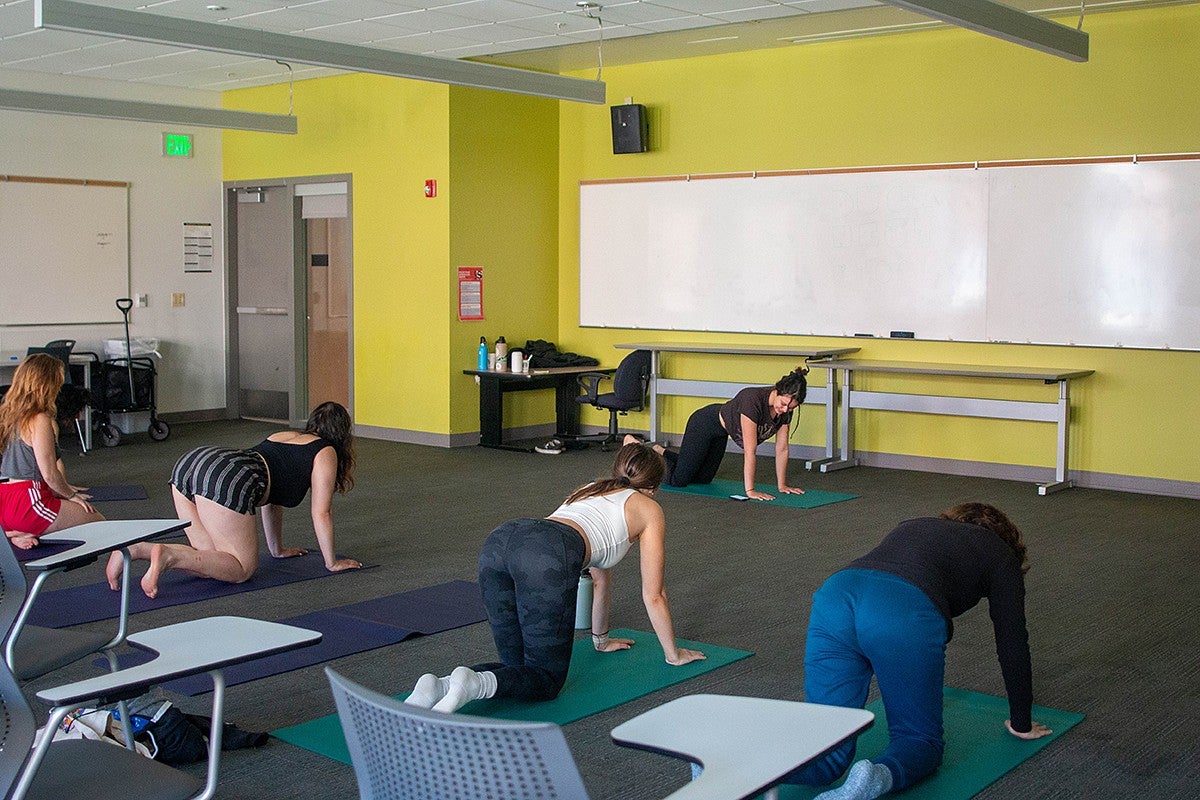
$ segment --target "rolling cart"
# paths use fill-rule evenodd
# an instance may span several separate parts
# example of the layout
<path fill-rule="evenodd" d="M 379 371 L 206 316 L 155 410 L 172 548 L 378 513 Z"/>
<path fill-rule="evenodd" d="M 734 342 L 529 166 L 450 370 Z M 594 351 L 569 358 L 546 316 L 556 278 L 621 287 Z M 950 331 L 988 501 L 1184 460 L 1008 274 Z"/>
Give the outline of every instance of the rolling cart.
<path fill-rule="evenodd" d="M 163 441 L 170 436 L 170 426 L 157 417 L 156 404 L 157 369 L 151 357 L 132 356 L 130 347 L 129 312 L 133 304 L 130 298 L 116 299 L 116 306 L 124 316 L 125 357 L 107 358 L 96 365 L 98 374 L 93 379 L 93 408 L 96 415 L 97 432 L 103 445 L 110 448 L 119 444 L 123 433 L 130 433 L 115 416 L 149 411 L 149 424 L 147 431 L 153 441 Z"/>

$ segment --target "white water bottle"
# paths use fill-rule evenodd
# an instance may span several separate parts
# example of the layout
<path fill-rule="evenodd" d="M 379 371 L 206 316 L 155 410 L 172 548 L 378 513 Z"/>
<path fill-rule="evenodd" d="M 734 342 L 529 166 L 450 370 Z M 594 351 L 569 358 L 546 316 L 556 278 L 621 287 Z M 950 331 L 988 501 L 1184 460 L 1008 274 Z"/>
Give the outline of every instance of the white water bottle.
<path fill-rule="evenodd" d="M 593 596 L 593 580 L 586 570 L 580 578 L 577 594 L 577 602 L 575 620 L 575 629 L 590 629 L 591 625 Z"/>
<path fill-rule="evenodd" d="M 497 361 L 502 361 L 507 359 L 508 353 L 508 346 L 504 336 L 500 336 L 495 343 L 496 351 Z"/>
<path fill-rule="evenodd" d="M 522 372 L 523 362 L 523 353 L 519 350 L 515 350 L 510 353 L 510 371 L 517 373 Z"/>

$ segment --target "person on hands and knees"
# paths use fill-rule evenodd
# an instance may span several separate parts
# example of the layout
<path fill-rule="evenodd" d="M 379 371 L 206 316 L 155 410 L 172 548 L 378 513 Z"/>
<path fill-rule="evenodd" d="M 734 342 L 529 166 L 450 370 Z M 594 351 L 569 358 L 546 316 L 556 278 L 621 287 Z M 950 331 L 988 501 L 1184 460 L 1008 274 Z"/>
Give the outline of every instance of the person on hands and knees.
<path fill-rule="evenodd" d="M 499 697 L 541 701 L 556 698 L 565 684 L 572 652 L 577 591 L 582 568 L 589 567 L 594 583 L 591 642 L 597 651 L 608 652 L 631 648 L 633 640 L 608 636 L 612 569 L 635 543 L 639 545 L 643 600 L 668 664 L 682 665 L 705 657 L 701 652 L 678 647 L 664 584 L 665 558 L 665 521 L 662 509 L 653 498 L 666 468 L 660 454 L 628 435 L 617 453 L 611 475 L 576 489 L 557 510 L 545 519 L 517 519 L 499 525 L 485 540 L 478 562 L 479 582 L 500 661 L 471 667 L 459 666 L 448 676 L 440 678 L 430 672 L 421 676 L 406 703 L 451 713 L 472 700 Z"/>
<path fill-rule="evenodd" d="M 713 404 L 700 408 L 689 417 L 678 453 L 657 444 L 652 446 L 665 458 L 667 465 L 666 484 L 680 488 L 691 484 L 710 484 L 715 477 L 724 455 L 728 438 L 743 449 L 743 479 L 746 498 L 771 501 L 775 496 L 755 489 L 756 459 L 758 443 L 775 436 L 775 466 L 777 490 L 782 494 L 803 494 L 803 490 L 788 485 L 789 432 L 794 412 L 806 397 L 806 368 L 801 367 L 781 377 L 774 386 L 744 388 L 725 404 Z"/>
<path fill-rule="evenodd" d="M 789 777 L 788 782 L 820 786 L 830 784 L 850 768 L 843 785 L 819 795 L 817 800 L 867 800 L 908 787 L 935 772 L 943 757 L 943 685 L 946 647 L 953 632 L 952 620 L 987 598 L 1001 670 L 1008 695 L 1010 718 L 1003 723 L 1011 735 L 1034 740 L 1052 732 L 1031 719 L 1032 671 L 1024 608 L 1024 575 L 1029 566 L 1021 533 L 1003 512 L 983 503 L 964 503 L 943 511 L 938 518 L 918 518 L 899 524 L 877 547 L 828 579 L 814 595 L 805 651 L 805 699 L 812 703 L 863 708 L 873 673 L 876 677 L 886 712 L 889 744 L 879 756 L 852 764 L 857 742 L 850 741 Z"/>
<path fill-rule="evenodd" d="M 349 492 L 353 485 L 355 460 L 351 419 L 347 410 L 336 402 L 325 402 L 313 409 L 303 431 L 279 431 L 248 450 L 204 446 L 188 452 L 177 461 L 171 479 L 172 493 L 179 518 L 191 521 L 185 531 L 190 544 L 143 543 L 130 546 L 130 557 L 151 562 L 140 583 L 147 596 L 156 597 L 161 574 L 169 569 L 179 569 L 192 574 L 232 583 L 242 583 L 254 575 L 258 565 L 256 510 L 261 507 L 264 533 L 269 552 L 277 559 L 305 555 L 306 549 L 282 546 L 283 509 L 297 506 L 311 490 L 311 517 L 319 547 L 329 571 L 361 568 L 361 561 L 338 557 L 334 545 L 333 494 Z M 119 588 L 122 561 L 119 553 L 112 554 L 106 571 L 112 589 Z"/>

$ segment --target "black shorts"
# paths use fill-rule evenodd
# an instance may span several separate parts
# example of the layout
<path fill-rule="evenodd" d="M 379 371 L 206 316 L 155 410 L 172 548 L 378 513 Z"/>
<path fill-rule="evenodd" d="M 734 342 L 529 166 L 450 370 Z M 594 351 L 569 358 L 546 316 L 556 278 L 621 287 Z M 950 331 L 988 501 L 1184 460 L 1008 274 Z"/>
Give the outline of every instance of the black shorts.
<path fill-rule="evenodd" d="M 191 450 L 179 459 L 172 473 L 171 484 L 191 502 L 198 496 L 208 499 L 240 514 L 253 515 L 265 497 L 268 487 L 268 472 L 264 460 L 255 451 L 215 447 L 203 447 Z"/>

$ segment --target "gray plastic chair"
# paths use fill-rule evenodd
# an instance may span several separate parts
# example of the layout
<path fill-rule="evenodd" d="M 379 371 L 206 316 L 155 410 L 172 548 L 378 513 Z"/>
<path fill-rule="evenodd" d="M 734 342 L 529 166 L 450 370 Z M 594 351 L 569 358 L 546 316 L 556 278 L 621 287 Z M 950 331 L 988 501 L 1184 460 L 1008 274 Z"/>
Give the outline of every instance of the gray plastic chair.
<path fill-rule="evenodd" d="M 527 800 L 531 798 L 587 799 L 587 793 L 560 727 L 552 723 L 495 720 L 459 714 L 446 714 L 414 707 L 361 686 L 326 668 L 359 786 L 360 800 L 403 800 L 409 798 L 488 798 L 492 800 Z"/>

